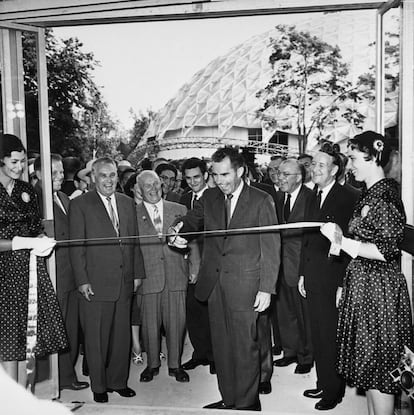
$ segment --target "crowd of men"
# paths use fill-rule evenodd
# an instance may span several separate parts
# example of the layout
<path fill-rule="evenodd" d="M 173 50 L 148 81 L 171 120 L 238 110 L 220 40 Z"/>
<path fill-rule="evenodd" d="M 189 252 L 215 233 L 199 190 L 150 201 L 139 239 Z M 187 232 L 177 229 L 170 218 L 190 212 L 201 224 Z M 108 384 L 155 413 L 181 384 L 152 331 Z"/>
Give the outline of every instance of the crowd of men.
<path fill-rule="evenodd" d="M 246 164 L 238 150 L 231 148 L 217 149 L 209 162 L 195 157 L 179 162 L 158 159 L 152 162 L 145 160 L 137 170 L 127 161 L 118 162 L 106 157 L 88 162 L 84 168 L 80 168 L 79 160 L 52 155 L 52 173 L 56 240 L 78 240 L 78 243 L 59 244 L 56 251 L 57 271 L 57 291 L 71 348 L 59 357 L 60 388 L 78 390 L 89 387 L 88 382 L 80 382 L 74 370 L 80 344 L 83 344 L 84 371 L 88 373 L 94 400 L 103 403 L 108 401 L 108 392 L 115 392 L 126 398 L 136 394 L 128 385 L 129 367 L 131 356 L 131 301 L 135 301 L 134 313 L 138 313 L 147 365 L 140 375 L 140 382 L 151 382 L 159 373 L 162 336 L 166 339 L 168 374 L 180 382 L 190 382 L 187 372 L 201 365 L 208 366 L 211 374 L 217 374 L 221 399 L 204 407 L 216 409 L 261 410 L 259 395 L 271 393 L 271 379 L 274 368 L 296 363 L 294 373 L 305 374 L 316 364 L 317 382 L 314 388 L 303 392 L 306 397 L 319 399 L 314 407 L 319 410 L 331 409 L 341 402 L 346 386 L 335 370 L 337 307 L 347 260 L 345 256 L 328 256 L 330 245 L 317 228 L 303 229 L 295 224 L 306 221 L 338 223 L 345 233 L 359 191 L 344 181 L 346 158 L 327 145 L 312 156 L 304 154 L 296 158 L 272 157 L 265 172 L 255 166 Z M 242 228 L 258 227 L 292 223 L 292 229 L 277 232 L 242 232 Z M 34 162 L 33 184 L 42 207 L 41 160 Z M 187 330 L 194 352 L 189 361 L 181 363 L 183 341 Z M 273 355 L 282 355 L 273 361 Z"/>

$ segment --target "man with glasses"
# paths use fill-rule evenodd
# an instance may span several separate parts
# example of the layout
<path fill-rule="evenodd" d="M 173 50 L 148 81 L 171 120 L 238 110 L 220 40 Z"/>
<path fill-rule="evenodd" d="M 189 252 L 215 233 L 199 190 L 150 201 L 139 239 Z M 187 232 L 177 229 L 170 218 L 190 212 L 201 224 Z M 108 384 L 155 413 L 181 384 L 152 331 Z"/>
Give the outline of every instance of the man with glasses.
<path fill-rule="evenodd" d="M 156 174 L 160 177 L 161 181 L 162 189 L 162 198 L 166 200 L 179 203 L 180 201 L 180 195 L 173 191 L 176 182 L 177 176 L 177 170 L 175 166 L 170 163 L 162 163 L 157 166 L 155 170 Z"/>
<path fill-rule="evenodd" d="M 274 361 L 274 366 L 283 367 L 298 362 L 294 373 L 301 374 L 309 373 L 313 365 L 313 357 L 310 334 L 310 325 L 306 301 L 299 293 L 297 287 L 299 279 L 299 267 L 302 247 L 303 231 L 299 229 L 286 230 L 281 232 L 282 248 L 282 264 L 280 272 L 277 298 L 276 302 L 278 319 L 283 351 L 283 357 Z M 280 192 L 283 192 L 283 197 L 277 199 L 277 210 L 282 223 L 288 223 L 304 221 L 306 209 L 312 197 L 312 191 L 303 185 L 305 174 L 305 168 L 294 158 L 282 161 L 277 172 L 280 186 Z"/>

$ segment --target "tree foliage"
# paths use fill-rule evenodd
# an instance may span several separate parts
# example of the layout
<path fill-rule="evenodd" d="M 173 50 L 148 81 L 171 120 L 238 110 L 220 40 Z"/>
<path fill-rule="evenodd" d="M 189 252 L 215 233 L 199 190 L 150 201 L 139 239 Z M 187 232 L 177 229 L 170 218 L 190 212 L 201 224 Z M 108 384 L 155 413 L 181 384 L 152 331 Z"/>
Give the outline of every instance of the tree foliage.
<path fill-rule="evenodd" d="M 272 70 L 271 78 L 268 84 L 257 93 L 257 97 L 263 100 L 263 105 L 257 112 L 257 116 L 267 129 L 295 130 L 299 138 L 299 149 L 302 153 L 306 150 L 307 142 L 310 134 L 322 139 L 324 129 L 329 125 L 333 125 L 337 121 L 340 109 L 347 100 L 356 101 L 360 99 L 357 87 L 353 87 L 347 78 L 348 72 L 348 66 L 343 60 L 338 46 L 333 46 L 306 32 L 296 30 L 295 26 L 279 25 L 275 27 L 281 35 L 277 38 L 271 38 L 270 43 L 272 52 L 269 59 Z M 342 110 L 341 116 L 354 124 L 359 125 L 363 120 L 363 116 L 350 107 Z"/>
<path fill-rule="evenodd" d="M 90 158 L 95 145 L 98 132 L 96 122 L 101 129 L 105 124 L 112 125 L 111 121 L 100 91 L 93 78 L 92 74 L 98 63 L 94 58 L 93 53 L 82 51 L 82 43 L 76 38 L 71 38 L 64 40 L 58 40 L 50 29 L 46 29 L 46 56 L 48 76 L 49 120 L 50 125 L 51 151 L 66 155 L 75 155 Z M 38 104 L 37 72 L 35 39 L 32 33 L 23 32 L 23 58 L 28 144 L 28 148 L 35 151 L 39 149 Z"/>

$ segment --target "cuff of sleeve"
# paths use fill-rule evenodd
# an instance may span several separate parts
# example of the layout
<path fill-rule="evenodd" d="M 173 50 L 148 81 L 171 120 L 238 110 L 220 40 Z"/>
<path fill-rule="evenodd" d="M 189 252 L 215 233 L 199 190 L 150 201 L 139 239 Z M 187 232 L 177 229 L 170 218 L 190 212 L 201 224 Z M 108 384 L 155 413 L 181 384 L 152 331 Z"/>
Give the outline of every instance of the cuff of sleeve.
<path fill-rule="evenodd" d="M 13 251 L 18 250 L 25 249 L 24 244 L 24 239 L 23 237 L 15 236 L 12 240 L 12 249 Z"/>
<path fill-rule="evenodd" d="M 361 242 L 348 238 L 343 237 L 342 240 L 341 249 L 351 256 L 352 258 L 356 258 L 358 255 L 360 248 Z"/>

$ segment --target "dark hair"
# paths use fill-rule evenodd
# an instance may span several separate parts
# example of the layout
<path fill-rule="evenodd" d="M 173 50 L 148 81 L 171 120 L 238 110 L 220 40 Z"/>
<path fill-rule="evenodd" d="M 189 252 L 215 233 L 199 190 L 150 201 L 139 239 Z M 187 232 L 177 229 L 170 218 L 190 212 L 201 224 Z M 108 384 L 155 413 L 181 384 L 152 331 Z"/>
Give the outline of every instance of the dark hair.
<path fill-rule="evenodd" d="M 119 181 L 122 182 L 124 177 L 126 174 L 131 172 L 135 173 L 137 171 L 132 167 L 126 167 L 126 168 L 118 173 Z"/>
<path fill-rule="evenodd" d="M 22 151 L 27 152 L 21 140 L 17 136 L 10 134 L 0 134 L 0 166 L 4 165 L 2 160 L 6 157 L 11 157 L 11 154 L 13 151 L 18 152 Z"/>
<path fill-rule="evenodd" d="M 144 158 L 141 162 L 140 166 L 142 170 L 152 170 L 152 163 L 150 159 L 148 158 Z"/>
<path fill-rule="evenodd" d="M 338 166 L 338 170 L 335 176 L 337 180 L 341 175 L 344 167 L 340 157 L 339 155 L 340 149 L 339 145 L 328 141 L 325 141 L 321 146 L 320 151 L 327 154 L 332 157 L 334 165 Z"/>
<path fill-rule="evenodd" d="M 158 176 L 160 176 L 163 171 L 169 170 L 173 172 L 175 176 L 176 179 L 177 175 L 177 170 L 175 166 L 169 163 L 162 163 L 156 167 L 155 171 Z"/>
<path fill-rule="evenodd" d="M 223 161 L 227 156 L 229 158 L 233 169 L 238 169 L 236 168 L 244 167 L 245 163 L 243 156 L 238 150 L 237 148 L 231 147 L 223 147 L 215 151 L 211 157 L 212 162 L 219 162 Z"/>
<path fill-rule="evenodd" d="M 201 173 L 204 174 L 207 170 L 207 166 L 205 161 L 196 157 L 192 157 L 184 161 L 181 170 L 184 176 L 185 174 L 185 170 L 193 169 L 196 168 L 200 168 Z"/>
<path fill-rule="evenodd" d="M 303 159 L 308 158 L 312 160 L 313 158 L 313 156 L 305 153 L 301 153 L 297 158 L 298 161 Z"/>
<path fill-rule="evenodd" d="M 34 171 L 41 171 L 41 158 L 39 155 L 34 161 L 33 165 L 34 169 Z M 56 153 L 51 153 L 51 162 L 62 162 L 62 160 L 63 160 L 61 155 Z"/>
<path fill-rule="evenodd" d="M 366 161 L 374 159 L 377 165 L 382 167 L 386 166 L 389 160 L 391 152 L 391 148 L 389 145 L 388 141 L 385 140 L 384 136 L 380 134 L 373 131 L 366 131 L 362 133 L 355 136 L 348 141 L 348 146 L 353 150 L 357 150 L 361 152 L 365 153 L 365 157 L 364 157 Z"/>
<path fill-rule="evenodd" d="M 81 169 L 81 162 L 79 158 L 78 157 L 70 156 L 66 156 L 68 157 L 64 157 L 62 161 L 63 163 L 65 174 L 69 174 L 77 172 L 76 171 Z"/>
<path fill-rule="evenodd" d="M 130 197 L 133 198 L 134 198 L 134 193 L 132 189 L 133 189 L 136 183 L 136 178 L 138 174 L 136 171 L 135 173 L 130 176 L 126 182 L 123 189 L 125 194 Z"/>

